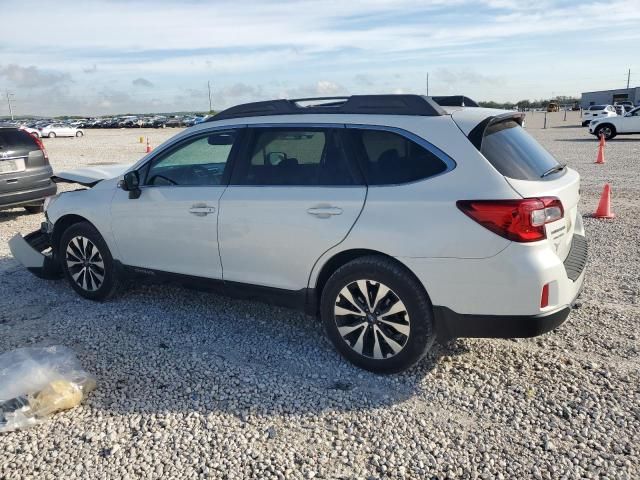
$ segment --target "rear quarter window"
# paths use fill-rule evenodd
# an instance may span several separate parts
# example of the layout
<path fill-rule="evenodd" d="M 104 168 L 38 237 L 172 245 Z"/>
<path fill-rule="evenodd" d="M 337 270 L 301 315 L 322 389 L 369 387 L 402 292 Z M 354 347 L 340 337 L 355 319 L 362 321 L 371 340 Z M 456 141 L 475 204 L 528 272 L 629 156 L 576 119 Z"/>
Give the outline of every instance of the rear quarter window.
<path fill-rule="evenodd" d="M 449 167 L 445 161 L 436 154 L 417 142 L 397 133 L 388 131 L 363 128 L 348 128 L 347 132 L 361 159 L 361 164 L 367 185 L 391 185 L 408 183 L 428 178 L 445 172 Z"/>
<path fill-rule="evenodd" d="M 14 150 L 26 150 L 30 151 L 39 149 L 35 140 L 29 133 L 19 130 L 4 130 L 0 129 L 0 149 L 7 150 L 9 149 Z"/>
<path fill-rule="evenodd" d="M 481 152 L 490 163 L 505 177 L 522 180 L 541 180 L 544 173 L 559 165 L 556 159 L 548 152 L 514 120 L 508 120 L 489 126 L 486 131 L 481 146 Z M 564 172 L 561 172 L 544 177 L 544 179 L 556 178 Z"/>

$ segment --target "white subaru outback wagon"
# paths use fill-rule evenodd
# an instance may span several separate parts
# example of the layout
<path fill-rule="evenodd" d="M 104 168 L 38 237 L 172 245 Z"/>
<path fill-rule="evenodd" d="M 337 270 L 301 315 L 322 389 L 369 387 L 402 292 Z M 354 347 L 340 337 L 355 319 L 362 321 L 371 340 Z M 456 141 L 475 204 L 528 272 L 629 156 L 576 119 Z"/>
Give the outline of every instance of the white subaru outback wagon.
<path fill-rule="evenodd" d="M 319 314 L 337 351 L 356 365 L 377 372 L 398 372 L 419 361 L 437 338 L 472 337 L 531 337 L 554 329 L 566 319 L 582 285 L 587 251 L 579 209 L 579 174 L 550 156 L 521 126 L 525 114 L 480 108 L 466 97 L 426 97 L 415 95 L 365 95 L 336 98 L 266 101 L 232 107 L 208 121 L 183 131 L 129 168 L 116 166 L 57 173 L 56 181 L 74 181 L 92 188 L 58 194 L 46 203 L 46 219 L 41 230 L 9 241 L 13 255 L 34 273 L 48 279 L 62 274 L 80 296 L 101 301 L 113 295 L 124 280 L 144 276 L 173 280 L 247 298 L 259 299 Z"/>

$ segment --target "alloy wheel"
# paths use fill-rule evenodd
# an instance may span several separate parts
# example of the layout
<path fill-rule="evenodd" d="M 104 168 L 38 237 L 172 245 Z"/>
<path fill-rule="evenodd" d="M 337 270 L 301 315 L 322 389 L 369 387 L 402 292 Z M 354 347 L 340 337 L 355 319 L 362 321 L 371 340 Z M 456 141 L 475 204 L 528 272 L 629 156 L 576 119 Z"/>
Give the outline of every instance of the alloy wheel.
<path fill-rule="evenodd" d="M 354 351 L 363 356 L 375 359 L 387 359 L 396 355 L 402 351 L 408 342 L 410 333 L 410 319 L 406 306 L 397 294 L 387 286 L 379 282 L 371 280 L 357 280 L 346 285 L 339 293 L 335 301 L 334 314 L 336 325 L 341 337 Z"/>
<path fill-rule="evenodd" d="M 104 282 L 105 270 L 103 258 L 100 252 L 94 243 L 84 236 L 76 236 L 71 239 L 67 246 L 65 258 L 67 268 L 74 282 L 81 288 L 86 291 L 92 292 L 98 290 Z"/>
<path fill-rule="evenodd" d="M 600 132 L 604 135 L 605 139 L 609 139 L 611 137 L 612 131 L 610 127 L 609 127 L 606 126 L 601 128 Z"/>

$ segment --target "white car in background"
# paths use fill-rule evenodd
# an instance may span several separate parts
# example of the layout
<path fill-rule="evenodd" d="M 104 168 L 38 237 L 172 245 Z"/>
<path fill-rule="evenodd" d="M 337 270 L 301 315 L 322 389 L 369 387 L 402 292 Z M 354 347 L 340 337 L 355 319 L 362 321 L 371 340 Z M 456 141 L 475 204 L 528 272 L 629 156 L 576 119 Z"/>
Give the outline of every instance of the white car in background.
<path fill-rule="evenodd" d="M 582 127 L 587 126 L 593 120 L 599 118 L 606 118 L 610 117 L 617 116 L 616 109 L 611 105 L 592 105 L 587 109 L 583 110 L 582 117 Z"/>
<path fill-rule="evenodd" d="M 18 127 L 22 130 L 38 138 L 41 138 L 42 136 L 41 131 L 36 128 L 27 127 L 23 125 L 23 126 Z"/>
<path fill-rule="evenodd" d="M 329 339 L 343 356 L 360 367 L 382 373 L 402 371 L 422 359 L 436 338 L 475 337 L 530 337 L 550 331 L 565 321 L 584 281 L 587 245 L 579 208 L 580 174 L 559 162 L 521 127 L 524 113 L 467 106 L 442 106 L 432 98 L 413 95 L 363 95 L 323 100 L 311 107 L 308 99 L 266 101 L 232 107 L 168 140 L 132 166 L 106 166 L 56 173 L 56 179 L 80 183 L 92 188 L 61 193 L 47 200 L 42 230 L 9 241 L 13 256 L 34 273 L 49 278 L 63 275 L 79 296 L 100 302 L 116 293 L 125 278 L 163 278 L 232 295 L 299 308 L 322 319 Z"/>
<path fill-rule="evenodd" d="M 608 141 L 618 135 L 631 134 L 640 134 L 640 107 L 636 107 L 625 115 L 599 119 L 591 121 L 589 125 L 589 132 L 598 138 L 603 134 L 605 138 Z"/>
<path fill-rule="evenodd" d="M 61 137 L 81 137 L 85 134 L 83 130 L 75 127 L 62 124 L 51 124 L 41 129 L 41 136 L 50 138 Z"/>

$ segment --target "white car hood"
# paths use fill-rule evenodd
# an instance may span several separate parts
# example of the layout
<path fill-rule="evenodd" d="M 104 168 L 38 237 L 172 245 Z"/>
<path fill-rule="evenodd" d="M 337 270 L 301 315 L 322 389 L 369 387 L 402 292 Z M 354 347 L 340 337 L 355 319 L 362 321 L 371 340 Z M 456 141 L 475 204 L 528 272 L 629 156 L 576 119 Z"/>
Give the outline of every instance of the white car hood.
<path fill-rule="evenodd" d="M 76 183 L 90 187 L 103 180 L 115 178 L 126 172 L 134 163 L 122 164 L 104 165 L 93 167 L 89 167 L 66 171 L 54 172 L 53 179 L 56 183 Z"/>

